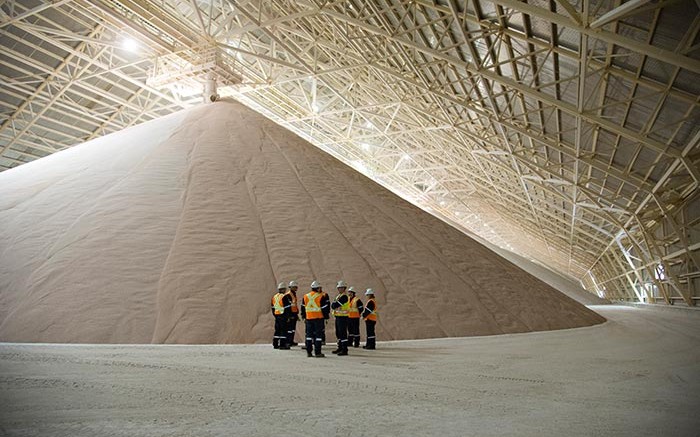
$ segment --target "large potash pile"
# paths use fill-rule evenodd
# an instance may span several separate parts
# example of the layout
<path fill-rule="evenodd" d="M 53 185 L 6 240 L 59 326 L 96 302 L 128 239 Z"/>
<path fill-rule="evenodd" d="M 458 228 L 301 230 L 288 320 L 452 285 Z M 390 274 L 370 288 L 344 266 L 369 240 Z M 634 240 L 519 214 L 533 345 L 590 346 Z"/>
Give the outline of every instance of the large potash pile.
<path fill-rule="evenodd" d="M 357 289 L 375 288 L 380 309 L 379 340 L 483 335 L 572 328 L 600 323 L 605 319 L 448 225 L 417 208 L 293 134 L 237 103 L 220 102 L 197 107 L 100 138 L 0 174 L 0 341 L 120 343 L 244 343 L 269 341 L 273 332 L 269 301 L 279 281 L 298 280 L 302 295 L 313 278 L 319 280 L 332 297 L 334 282 L 342 278 Z"/>

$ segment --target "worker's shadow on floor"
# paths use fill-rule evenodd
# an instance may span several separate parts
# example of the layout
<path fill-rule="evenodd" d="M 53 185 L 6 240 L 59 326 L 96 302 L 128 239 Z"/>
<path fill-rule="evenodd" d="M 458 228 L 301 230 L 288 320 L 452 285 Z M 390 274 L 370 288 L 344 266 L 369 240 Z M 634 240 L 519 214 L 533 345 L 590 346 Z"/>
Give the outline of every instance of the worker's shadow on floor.
<path fill-rule="evenodd" d="M 437 356 L 445 355 L 449 353 L 447 349 L 431 347 L 422 348 L 418 347 L 402 347 L 389 345 L 385 347 L 379 347 L 374 350 L 367 350 L 360 348 L 350 348 L 348 357 L 357 357 L 367 361 L 368 364 L 374 361 L 390 361 L 397 365 L 404 363 L 427 361 L 428 358 L 433 358 Z"/>

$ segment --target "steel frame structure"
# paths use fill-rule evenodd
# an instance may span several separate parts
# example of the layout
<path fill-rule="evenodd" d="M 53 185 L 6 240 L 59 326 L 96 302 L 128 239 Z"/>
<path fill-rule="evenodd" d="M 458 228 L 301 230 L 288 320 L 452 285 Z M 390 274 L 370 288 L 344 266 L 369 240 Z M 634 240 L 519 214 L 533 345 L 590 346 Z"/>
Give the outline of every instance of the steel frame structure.
<path fill-rule="evenodd" d="M 700 249 L 700 4 L 689 0 L 527 0 L 247 0 L 25 0 L 0 2 L 0 169 L 11 168 L 70 146 L 196 104 L 201 98 L 174 85 L 154 87 L 149 79 L 163 58 L 192 64 L 203 51 L 213 51 L 241 82 L 219 91 L 254 108 L 422 208 L 470 232 L 581 281 L 587 290 L 612 299 L 692 305 L 699 299 Z M 139 42 L 136 53 L 122 47 L 127 38 Z"/>

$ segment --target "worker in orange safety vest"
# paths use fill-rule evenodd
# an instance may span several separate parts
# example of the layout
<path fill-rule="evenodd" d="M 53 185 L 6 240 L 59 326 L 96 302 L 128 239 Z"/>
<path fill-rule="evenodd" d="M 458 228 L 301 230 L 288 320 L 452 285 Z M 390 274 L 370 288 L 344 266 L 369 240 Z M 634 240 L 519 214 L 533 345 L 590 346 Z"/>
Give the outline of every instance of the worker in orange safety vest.
<path fill-rule="evenodd" d="M 325 357 L 322 351 L 322 341 L 325 329 L 325 321 L 328 317 L 330 311 L 328 295 L 322 291 L 321 284 L 314 280 L 311 285 L 311 292 L 304 295 L 301 310 L 301 316 L 305 321 L 306 334 L 305 341 L 307 356 L 310 357 L 314 356 L 318 358 Z M 312 356 L 312 347 L 314 353 Z"/>
<path fill-rule="evenodd" d="M 297 296 L 296 292 L 298 288 L 298 285 L 296 281 L 293 280 L 288 283 L 289 288 L 286 294 L 291 300 L 291 313 L 287 321 L 286 334 L 287 332 L 287 344 L 290 346 L 295 346 L 299 345 L 295 341 L 296 326 L 299 319 L 299 309 L 297 300 Z"/>
<path fill-rule="evenodd" d="M 362 316 L 365 321 L 366 327 L 366 333 L 367 337 L 365 345 L 362 347 L 365 349 L 376 349 L 376 339 L 375 328 L 377 321 L 377 315 L 378 307 L 375 298 L 374 292 L 372 288 L 368 288 L 364 294 L 369 298 L 362 313 Z"/>
<path fill-rule="evenodd" d="M 360 341 L 360 318 L 364 308 L 361 300 L 356 295 L 356 293 L 353 287 L 348 287 L 348 292 L 350 299 L 348 317 L 348 344 L 356 348 L 359 347 Z"/>

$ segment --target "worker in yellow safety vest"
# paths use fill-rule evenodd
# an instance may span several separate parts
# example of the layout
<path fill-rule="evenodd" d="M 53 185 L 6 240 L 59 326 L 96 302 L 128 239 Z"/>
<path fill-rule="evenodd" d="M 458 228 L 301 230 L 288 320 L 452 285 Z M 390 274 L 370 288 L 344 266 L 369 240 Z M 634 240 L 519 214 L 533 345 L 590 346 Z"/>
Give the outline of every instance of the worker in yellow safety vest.
<path fill-rule="evenodd" d="M 305 321 L 306 334 L 305 341 L 307 356 L 310 357 L 314 356 L 320 358 L 325 356 L 322 352 L 322 344 L 323 334 L 325 330 L 325 320 L 330 312 L 328 295 L 322 291 L 320 283 L 313 281 L 311 286 L 312 291 L 304 295 L 301 310 L 301 316 Z M 312 356 L 312 346 L 314 354 Z"/>
<path fill-rule="evenodd" d="M 348 344 L 356 348 L 359 347 L 360 341 L 360 316 L 363 311 L 363 302 L 356 296 L 356 292 L 352 286 L 347 289 L 350 299 L 348 317 Z"/>
<path fill-rule="evenodd" d="M 366 333 L 367 337 L 365 345 L 362 347 L 365 349 L 376 349 L 376 339 L 375 328 L 377 321 L 377 315 L 378 307 L 375 298 L 374 292 L 372 288 L 368 288 L 364 294 L 369 298 L 362 313 L 362 316 L 365 321 L 366 327 Z"/>
<path fill-rule="evenodd" d="M 349 297 L 346 293 L 347 285 L 343 280 L 337 282 L 338 293 L 334 300 L 331 304 L 331 308 L 335 319 L 335 327 L 337 342 L 338 345 L 336 350 L 332 351 L 332 353 L 342 356 L 348 355 L 348 315 L 350 307 L 349 302 L 350 301 Z"/>
<path fill-rule="evenodd" d="M 299 319 L 299 310 L 296 292 L 298 288 L 297 282 L 293 280 L 288 283 L 289 288 L 286 294 L 291 300 L 291 314 L 288 319 L 287 324 L 286 330 L 287 336 L 287 344 L 291 346 L 295 346 L 299 345 L 295 341 L 296 326 Z"/>
<path fill-rule="evenodd" d="M 274 294 L 271 299 L 271 311 L 275 318 L 273 342 L 273 347 L 276 349 L 290 349 L 290 347 L 287 343 L 287 332 L 288 319 L 291 313 L 291 298 L 286 295 L 286 286 L 284 282 L 279 282 L 277 293 Z"/>

